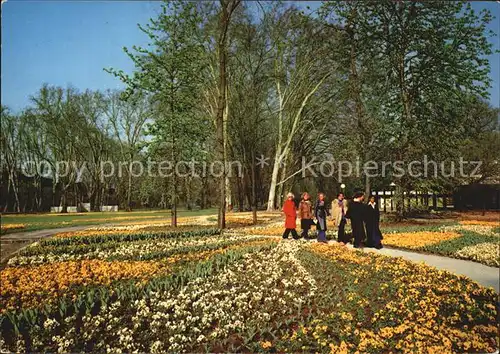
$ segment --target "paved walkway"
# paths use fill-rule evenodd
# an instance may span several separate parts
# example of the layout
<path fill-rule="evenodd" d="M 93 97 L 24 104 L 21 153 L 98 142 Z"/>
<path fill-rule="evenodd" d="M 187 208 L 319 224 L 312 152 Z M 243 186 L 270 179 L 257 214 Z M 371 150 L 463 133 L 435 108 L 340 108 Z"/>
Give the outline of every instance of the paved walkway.
<path fill-rule="evenodd" d="M 494 288 L 498 294 L 500 290 L 500 269 L 495 267 L 488 266 L 475 262 L 440 256 L 418 253 L 396 249 L 386 248 L 379 250 L 371 248 L 362 248 L 363 252 L 370 252 L 395 257 L 400 257 L 415 262 L 423 262 L 428 265 L 457 274 L 466 276 L 478 283 L 484 286 Z M 346 247 L 353 248 L 350 244 Z M 331 244 L 336 241 L 329 241 Z"/>

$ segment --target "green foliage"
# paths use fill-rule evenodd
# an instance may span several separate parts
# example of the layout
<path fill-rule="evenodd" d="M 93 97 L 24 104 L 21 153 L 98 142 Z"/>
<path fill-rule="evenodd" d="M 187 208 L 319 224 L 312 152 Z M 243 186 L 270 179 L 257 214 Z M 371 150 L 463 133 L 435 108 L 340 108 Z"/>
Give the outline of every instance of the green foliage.
<path fill-rule="evenodd" d="M 133 51 L 125 47 L 125 51 L 134 63 L 137 69 L 133 76 L 129 76 L 120 71 L 112 69 L 106 70 L 118 77 L 128 85 L 123 97 L 128 99 L 136 90 L 148 92 L 156 117 L 153 123 L 149 125 L 149 134 L 153 136 L 152 149 L 165 157 L 168 151 L 172 151 L 176 160 L 188 159 L 196 155 L 197 142 L 209 133 L 209 124 L 207 118 L 197 114 L 204 77 L 202 76 L 206 62 L 206 54 L 202 39 L 202 33 L 200 25 L 202 18 L 195 2 L 171 1 L 163 3 L 161 12 L 158 17 L 145 26 L 138 26 L 149 37 L 151 49 L 133 46 Z"/>
<path fill-rule="evenodd" d="M 62 196 L 56 203 L 64 207 L 85 200 L 96 210 L 107 200 L 101 191 L 114 187 L 121 206 L 175 206 L 182 200 L 206 205 L 214 202 L 218 192 L 213 179 L 148 177 L 129 179 L 130 174 L 105 178 L 97 167 L 106 160 L 176 161 L 193 159 L 209 163 L 215 156 L 215 146 L 224 139 L 225 159 L 243 163 L 243 179 L 228 178 L 230 193 L 242 209 L 252 204 L 252 183 L 261 204 L 266 203 L 264 196 L 273 188 L 280 196 L 285 190 L 337 192 L 339 181 L 332 177 L 304 178 L 300 175 L 301 157 L 317 157 L 363 163 L 367 161 L 420 161 L 423 157 L 447 164 L 460 158 L 484 161 L 477 178 L 428 177 L 418 179 L 408 175 L 396 180 L 391 170 L 385 178 L 354 176 L 344 180 L 350 190 L 364 186 L 368 190 L 397 182 L 397 209 L 402 215 L 401 196 L 406 188 L 448 192 L 459 184 L 483 181 L 498 176 L 498 111 L 485 103 L 491 83 L 489 56 L 492 52 L 492 33 L 486 29 L 493 16 L 487 11 L 475 12 L 466 1 L 364 1 L 324 1 L 316 17 L 285 3 L 261 4 L 218 2 L 165 1 L 157 17 L 138 28 L 149 37 L 149 46 L 125 48 L 125 52 L 135 65 L 135 71 L 129 75 L 118 69 L 105 69 L 126 84 L 125 91 L 112 97 L 101 92 L 45 85 L 31 98 L 33 106 L 16 116 L 2 107 L 2 173 L 12 176 L 7 182 L 9 204 L 2 206 L 8 211 L 41 210 L 42 202 L 40 175 L 23 184 L 18 181 L 18 167 L 29 161 L 47 161 L 53 168 L 57 161 L 74 161 L 78 167 L 86 163 L 89 169 L 81 183 L 77 182 L 77 168 L 69 166 L 69 173 L 57 180 L 53 193 Z M 219 59 L 223 59 L 218 50 L 222 42 L 227 43 L 226 100 L 221 138 L 216 138 L 214 119 L 220 112 Z M 271 158 L 278 169 L 252 169 L 261 154 Z M 121 104 L 123 111 L 135 111 L 133 119 L 123 119 L 121 128 L 114 111 Z M 222 8 L 236 6 L 223 27 L 219 21 Z M 34 203 L 25 196 L 32 192 L 36 195 Z M 180 173 L 190 169 L 182 164 Z"/>
<path fill-rule="evenodd" d="M 471 97 L 487 97 L 491 81 L 489 63 L 484 57 L 492 53 L 492 44 L 489 40 L 494 34 L 485 29 L 492 18 L 488 10 L 476 14 L 468 2 L 396 2 L 387 0 L 378 2 L 359 1 L 355 3 L 341 2 L 325 2 L 320 9 L 320 16 L 339 39 L 335 52 L 343 63 L 342 67 L 349 76 L 346 99 L 355 100 L 361 98 L 355 112 L 357 127 L 351 127 L 357 140 L 362 135 L 367 135 L 358 149 L 363 157 L 367 153 L 373 158 L 385 160 L 421 160 L 424 154 L 436 161 L 448 161 L 456 157 L 465 140 L 472 136 L 475 143 L 479 137 L 473 133 L 473 123 L 466 111 L 470 108 Z M 398 182 L 405 187 L 437 189 L 441 186 L 449 189 L 452 181 L 444 178 L 414 179 L 407 175 Z M 355 65 L 349 65 L 349 58 L 355 58 Z"/>
<path fill-rule="evenodd" d="M 58 238 L 53 238 L 45 239 L 40 241 L 40 247 L 49 246 L 74 245 L 89 245 L 107 243 L 111 242 L 132 241 L 160 239 L 190 237 L 194 237 L 204 235 L 215 235 L 220 234 L 220 230 L 216 229 L 206 229 L 208 230 L 182 231 L 146 232 L 117 234 L 89 236 L 81 236 Z M 29 252 L 29 248 L 25 251 Z M 36 247 L 31 248 L 36 250 Z"/>

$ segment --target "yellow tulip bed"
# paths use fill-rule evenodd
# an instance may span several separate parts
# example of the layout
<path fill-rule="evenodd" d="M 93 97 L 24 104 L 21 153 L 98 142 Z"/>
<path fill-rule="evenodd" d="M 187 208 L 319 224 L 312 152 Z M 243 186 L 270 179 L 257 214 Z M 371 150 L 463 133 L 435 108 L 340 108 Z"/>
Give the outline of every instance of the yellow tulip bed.
<path fill-rule="evenodd" d="M 25 228 L 26 226 L 26 225 L 22 223 L 4 224 L 2 223 L 0 226 L 0 232 L 1 234 L 6 233 L 13 230 L 20 230 Z"/>
<path fill-rule="evenodd" d="M 496 304 L 497 296 L 494 291 L 482 288 L 464 278 L 420 264 L 408 262 L 400 258 L 391 258 L 354 251 L 350 251 L 338 246 L 324 245 L 315 243 L 308 247 L 303 254 L 303 260 L 309 259 L 317 277 L 318 285 L 324 285 L 323 299 L 317 306 L 324 306 L 323 314 L 306 325 L 296 328 L 288 339 L 294 344 L 286 346 L 292 351 L 302 350 L 333 353 L 364 352 L 448 353 L 455 352 L 494 352 L 498 347 L 497 309 Z M 336 310 L 332 311 L 328 304 L 332 304 Z M 307 346 L 312 341 L 314 346 Z M 278 351 L 284 347 L 276 347 Z"/>
<path fill-rule="evenodd" d="M 2 286 L 0 290 L 1 297 L 0 306 L 3 311 L 24 307 L 28 308 L 45 303 L 58 295 L 62 295 L 71 287 L 94 284 L 110 284 L 113 280 L 128 279 L 146 279 L 167 269 L 167 264 L 162 262 L 147 262 L 135 261 L 111 262 L 95 259 L 73 262 L 58 262 L 32 267 L 19 267 L 3 269 L 0 274 Z"/>
<path fill-rule="evenodd" d="M 387 232 L 382 228 L 384 238 L 383 242 L 384 246 L 420 251 L 430 253 L 479 262 L 489 266 L 500 267 L 499 247 L 500 239 L 500 233 L 496 227 L 488 221 L 479 223 L 461 221 L 460 224 L 428 227 L 423 226 L 424 230 L 420 231 L 416 229 L 405 231 L 404 228 L 400 231 Z"/>
<path fill-rule="evenodd" d="M 460 223 L 462 225 L 476 225 L 483 226 L 496 227 L 500 227 L 500 221 L 496 221 L 478 220 L 461 220 Z"/>
<path fill-rule="evenodd" d="M 400 259 L 355 251 L 332 244 L 327 245 L 301 240 L 283 240 L 256 231 L 271 232 L 272 227 L 256 226 L 253 235 L 248 227 L 234 229 L 222 234 L 218 230 L 182 229 L 177 231 L 92 230 L 42 240 L 11 258 L 0 274 L 0 352 L 321 352 L 342 353 L 419 352 L 494 352 L 498 349 L 497 294 L 464 277 Z M 453 231 L 447 231 L 449 240 L 455 240 Z"/>
<path fill-rule="evenodd" d="M 423 246 L 432 245 L 440 243 L 440 242 L 455 239 L 461 236 L 458 232 L 442 232 L 422 231 L 420 232 L 407 232 L 384 234 L 384 245 L 389 246 L 395 246 L 405 248 L 413 249 L 417 249 Z"/>

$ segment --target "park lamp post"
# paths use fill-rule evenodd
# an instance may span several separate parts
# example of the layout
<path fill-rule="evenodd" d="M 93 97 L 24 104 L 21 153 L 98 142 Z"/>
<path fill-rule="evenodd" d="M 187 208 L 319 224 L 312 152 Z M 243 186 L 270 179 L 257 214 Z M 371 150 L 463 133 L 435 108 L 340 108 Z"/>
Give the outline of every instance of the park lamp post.
<path fill-rule="evenodd" d="M 397 185 L 393 182 L 390 183 L 391 191 L 391 199 L 390 197 L 391 205 L 391 212 L 395 211 L 394 210 L 394 191 L 396 186 Z"/>
<path fill-rule="evenodd" d="M 345 188 L 346 186 L 343 182 L 340 186 L 342 194 L 343 193 L 345 192 Z"/>

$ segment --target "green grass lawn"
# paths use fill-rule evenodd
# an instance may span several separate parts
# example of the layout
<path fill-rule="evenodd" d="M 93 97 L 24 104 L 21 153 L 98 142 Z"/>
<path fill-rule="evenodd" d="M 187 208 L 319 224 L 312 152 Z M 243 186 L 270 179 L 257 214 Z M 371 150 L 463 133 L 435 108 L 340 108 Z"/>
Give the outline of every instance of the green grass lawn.
<path fill-rule="evenodd" d="M 95 212 L 79 213 L 57 214 L 53 213 L 35 214 L 19 214 L 1 215 L 1 225 L 18 224 L 23 224 L 26 226 L 20 229 L 8 230 L 7 233 L 30 231 L 55 228 L 84 225 L 91 225 L 111 223 L 116 224 L 134 221 L 161 220 L 162 218 L 169 219 L 171 214 L 170 210 L 150 210 L 152 211 L 112 212 Z M 194 216 L 209 215 L 218 213 L 216 209 L 205 209 L 203 210 L 178 210 L 178 217 Z"/>

